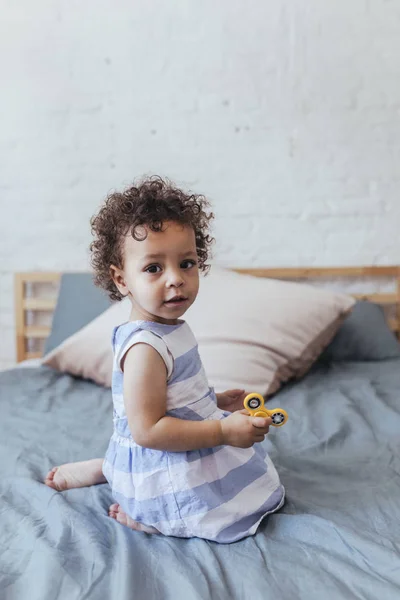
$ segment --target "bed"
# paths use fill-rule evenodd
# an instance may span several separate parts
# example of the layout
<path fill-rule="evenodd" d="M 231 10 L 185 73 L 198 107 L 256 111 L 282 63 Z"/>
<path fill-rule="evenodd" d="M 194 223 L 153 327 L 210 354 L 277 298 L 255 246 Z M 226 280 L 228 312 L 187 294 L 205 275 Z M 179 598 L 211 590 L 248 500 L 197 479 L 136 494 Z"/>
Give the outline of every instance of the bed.
<path fill-rule="evenodd" d="M 255 536 L 227 546 L 196 539 L 185 540 L 132 532 L 106 516 L 112 498 L 107 484 L 58 493 L 41 483 L 49 468 L 60 463 L 92 458 L 105 453 L 112 426 L 110 415 L 110 390 L 95 383 L 25 361 L 19 367 L 0 373 L 1 430 L 0 443 L 0 597 L 5 600 L 96 599 L 178 600 L 273 599 L 367 599 L 394 600 L 400 596 L 400 357 L 390 352 L 387 358 L 376 360 L 337 360 L 328 356 L 322 357 L 300 381 L 287 383 L 274 397 L 274 403 L 288 411 L 292 425 L 270 433 L 265 443 L 285 485 L 287 496 L 285 507 L 264 521 Z M 49 336 L 50 327 L 25 325 L 25 310 L 53 311 L 54 302 L 45 298 L 34 300 L 23 296 L 27 281 L 57 282 L 60 274 L 19 274 L 16 278 L 16 300 L 18 359 L 24 361 L 38 358 L 39 354 L 26 349 L 26 337 Z M 284 278 L 337 277 L 393 277 L 399 284 L 399 267 L 374 267 L 368 268 L 249 270 L 255 276 Z M 393 306 L 394 311 L 387 324 L 398 333 L 400 297 L 399 288 L 393 293 L 362 294 L 363 299 Z"/>

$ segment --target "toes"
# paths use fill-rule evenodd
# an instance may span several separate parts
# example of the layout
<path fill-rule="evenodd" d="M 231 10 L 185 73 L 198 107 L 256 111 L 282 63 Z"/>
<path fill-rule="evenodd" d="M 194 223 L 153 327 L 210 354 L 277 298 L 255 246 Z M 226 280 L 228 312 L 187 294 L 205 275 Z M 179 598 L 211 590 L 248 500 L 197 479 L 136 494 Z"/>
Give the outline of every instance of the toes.
<path fill-rule="evenodd" d="M 63 491 L 68 489 L 73 486 L 69 485 L 63 474 L 62 468 L 58 467 L 54 467 L 48 474 L 46 478 L 44 483 L 57 491 Z"/>
<path fill-rule="evenodd" d="M 147 526 L 137 522 L 130 518 L 121 508 L 119 504 L 115 503 L 109 507 L 109 516 L 113 518 L 118 522 L 123 525 L 128 527 L 133 530 L 140 531 L 150 534 L 159 534 L 160 532 L 156 529 L 150 526 Z"/>
<path fill-rule="evenodd" d="M 115 519 L 117 519 L 119 509 L 119 505 L 116 503 L 114 504 L 112 504 L 109 508 L 109 516 Z"/>
<path fill-rule="evenodd" d="M 53 481 L 55 473 L 56 473 L 57 469 L 57 467 L 53 467 L 49 472 L 46 477 L 46 481 Z"/>
<path fill-rule="evenodd" d="M 119 504 L 114 504 L 110 506 L 109 510 L 109 514 L 112 518 L 116 519 L 119 523 L 126 526 L 130 526 L 128 522 L 129 517 L 126 514 L 121 508 Z"/>
<path fill-rule="evenodd" d="M 54 477 L 57 470 L 57 467 L 54 467 L 54 468 L 50 470 L 46 477 L 44 481 L 45 485 L 46 485 L 56 490 L 57 490 L 57 487 L 54 481 Z"/>
<path fill-rule="evenodd" d="M 47 480 L 47 478 L 44 482 L 47 486 L 55 490 L 55 491 L 59 491 L 56 486 L 52 480 Z"/>

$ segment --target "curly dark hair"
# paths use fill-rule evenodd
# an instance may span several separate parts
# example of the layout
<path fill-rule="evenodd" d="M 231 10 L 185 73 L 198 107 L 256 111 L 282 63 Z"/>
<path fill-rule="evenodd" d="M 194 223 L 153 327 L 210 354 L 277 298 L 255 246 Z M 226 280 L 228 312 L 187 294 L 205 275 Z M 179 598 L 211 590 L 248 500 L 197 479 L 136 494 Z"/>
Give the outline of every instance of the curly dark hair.
<path fill-rule="evenodd" d="M 115 285 L 110 274 L 111 264 L 123 269 L 123 238 L 130 233 L 138 241 L 145 239 L 146 235 L 138 235 L 137 228 L 143 225 L 154 232 L 161 231 L 164 221 L 173 221 L 192 227 L 195 233 L 196 247 L 200 270 L 206 273 L 211 267 L 205 263 L 209 257 L 211 244 L 214 240 L 208 233 L 210 221 L 214 218 L 214 214 L 206 211 L 210 204 L 204 196 L 185 192 L 178 188 L 171 182 L 158 176 L 151 176 L 134 184 L 123 191 L 109 194 L 99 212 L 90 220 L 92 233 L 95 239 L 90 245 L 91 263 L 94 270 L 94 283 L 107 291 L 111 300 L 121 300 L 123 297 Z"/>

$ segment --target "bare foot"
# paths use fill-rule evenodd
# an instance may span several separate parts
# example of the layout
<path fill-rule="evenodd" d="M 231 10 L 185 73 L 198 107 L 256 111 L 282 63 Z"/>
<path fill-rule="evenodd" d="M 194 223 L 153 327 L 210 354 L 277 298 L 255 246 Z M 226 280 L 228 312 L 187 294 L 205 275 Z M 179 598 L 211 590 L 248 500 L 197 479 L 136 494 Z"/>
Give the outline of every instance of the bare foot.
<path fill-rule="evenodd" d="M 106 482 L 102 469 L 103 459 L 93 459 L 91 460 L 65 464 L 58 467 L 54 467 L 47 475 L 44 482 L 46 485 L 58 491 L 89 486 Z"/>
<path fill-rule="evenodd" d="M 158 530 L 153 527 L 145 525 L 141 523 L 135 521 L 125 514 L 119 505 L 120 504 L 114 504 L 109 507 L 109 516 L 113 518 L 122 524 L 132 529 L 137 531 L 141 531 L 150 534 L 161 534 Z"/>

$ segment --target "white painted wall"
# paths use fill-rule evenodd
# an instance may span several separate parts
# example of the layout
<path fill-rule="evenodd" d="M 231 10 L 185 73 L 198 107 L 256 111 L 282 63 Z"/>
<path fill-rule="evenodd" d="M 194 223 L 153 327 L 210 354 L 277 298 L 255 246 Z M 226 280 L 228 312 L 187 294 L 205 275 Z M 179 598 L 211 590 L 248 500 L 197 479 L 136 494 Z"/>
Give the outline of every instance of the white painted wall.
<path fill-rule="evenodd" d="M 118 0 L 63 1 L 59 0 L 2 0 L 0 32 L 1 89 L 0 232 L 0 369 L 13 365 L 15 355 L 12 274 L 21 270 L 86 270 L 90 217 L 107 191 L 124 185 L 143 173 L 160 173 L 209 196 L 216 210 L 217 259 L 225 264 L 246 266 L 386 264 L 400 262 L 399 160 L 400 156 L 400 3 L 396 0 L 247 0 L 171 0 Z"/>

